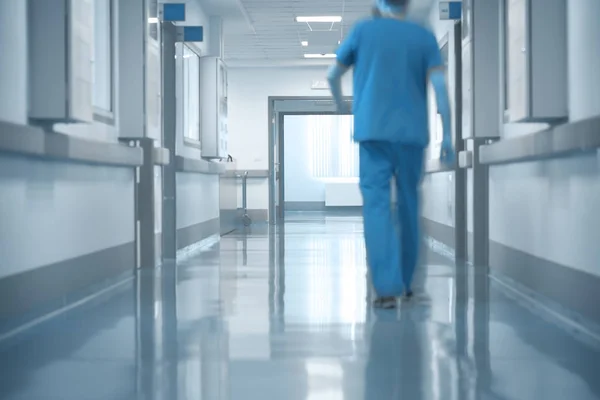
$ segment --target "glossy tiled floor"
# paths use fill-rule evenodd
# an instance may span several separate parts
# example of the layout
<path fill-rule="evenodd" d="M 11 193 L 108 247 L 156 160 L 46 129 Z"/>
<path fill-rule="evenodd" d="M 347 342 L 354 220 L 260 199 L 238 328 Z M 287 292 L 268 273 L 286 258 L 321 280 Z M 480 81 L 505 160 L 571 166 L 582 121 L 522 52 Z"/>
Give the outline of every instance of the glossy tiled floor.
<path fill-rule="evenodd" d="M 475 399 L 600 399 L 600 352 L 581 343 L 507 297 L 482 274 L 467 274 L 464 267 L 456 267 L 435 254 L 425 254 L 419 284 L 425 293 L 414 302 L 393 311 L 373 312 L 366 304 L 367 291 L 360 219 L 349 217 L 293 217 L 277 235 L 264 230 L 224 237 L 221 243 L 181 262 L 178 269 L 167 267 L 155 274 L 145 273 L 119 291 L 32 334 L 1 352 L 0 399 L 81 400 L 141 399 L 192 400 L 259 399 L 263 400 L 424 399 L 470 400 Z"/>

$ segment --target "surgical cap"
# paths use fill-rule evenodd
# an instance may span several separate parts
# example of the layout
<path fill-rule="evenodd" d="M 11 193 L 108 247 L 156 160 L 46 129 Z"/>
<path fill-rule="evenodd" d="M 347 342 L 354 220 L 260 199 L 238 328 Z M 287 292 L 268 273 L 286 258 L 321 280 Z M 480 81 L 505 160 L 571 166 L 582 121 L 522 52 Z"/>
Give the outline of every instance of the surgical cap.
<path fill-rule="evenodd" d="M 383 14 L 399 14 L 405 12 L 405 8 L 408 2 L 407 0 L 375 0 L 375 5 L 379 11 Z"/>

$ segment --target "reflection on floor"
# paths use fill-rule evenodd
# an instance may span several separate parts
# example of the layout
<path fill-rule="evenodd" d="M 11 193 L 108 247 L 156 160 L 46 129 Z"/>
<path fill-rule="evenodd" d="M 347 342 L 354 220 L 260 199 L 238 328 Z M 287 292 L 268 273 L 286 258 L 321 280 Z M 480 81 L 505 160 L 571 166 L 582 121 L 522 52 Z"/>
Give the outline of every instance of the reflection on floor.
<path fill-rule="evenodd" d="M 508 298 L 481 273 L 475 273 L 431 253 L 424 256 L 419 283 L 424 295 L 395 311 L 372 311 L 367 303 L 361 219 L 350 217 L 292 217 L 276 233 L 265 228 L 225 237 L 220 244 L 188 258 L 175 269 L 168 266 L 155 273 L 141 273 L 136 281 L 81 311 L 61 319 L 1 351 L 0 398 L 53 400 L 176 399 L 226 400 L 233 399 L 319 400 L 366 399 L 443 399 L 454 400 L 487 399 L 600 399 L 600 352 L 581 343 Z"/>

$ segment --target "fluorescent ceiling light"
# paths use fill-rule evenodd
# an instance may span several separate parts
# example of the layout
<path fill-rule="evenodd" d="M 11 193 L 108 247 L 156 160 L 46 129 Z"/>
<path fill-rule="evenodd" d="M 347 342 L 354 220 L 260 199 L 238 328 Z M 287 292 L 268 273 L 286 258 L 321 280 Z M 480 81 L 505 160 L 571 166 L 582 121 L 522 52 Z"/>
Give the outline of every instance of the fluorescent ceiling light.
<path fill-rule="evenodd" d="M 296 22 L 315 23 L 320 23 L 318 22 L 327 23 L 334 23 L 343 21 L 341 16 L 306 16 L 304 17 L 296 17 Z"/>
<path fill-rule="evenodd" d="M 308 41 L 302 41 L 301 44 L 303 47 L 307 47 L 308 45 Z"/>
<path fill-rule="evenodd" d="M 304 57 L 307 58 L 336 58 L 336 55 L 332 53 L 330 54 L 304 54 Z"/>
<path fill-rule="evenodd" d="M 158 18 L 154 17 L 150 18 L 148 18 L 148 23 L 152 24 L 157 23 L 158 23 Z"/>

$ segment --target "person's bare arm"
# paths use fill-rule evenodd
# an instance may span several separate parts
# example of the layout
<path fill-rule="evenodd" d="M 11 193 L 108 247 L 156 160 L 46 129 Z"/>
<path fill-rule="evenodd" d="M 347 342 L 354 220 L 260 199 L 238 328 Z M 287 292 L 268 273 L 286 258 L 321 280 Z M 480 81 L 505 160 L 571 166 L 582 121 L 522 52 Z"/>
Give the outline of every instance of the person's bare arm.
<path fill-rule="evenodd" d="M 344 65 L 339 62 L 337 62 L 330 67 L 327 78 L 329 83 L 332 96 L 337 106 L 339 112 L 346 112 L 348 108 L 343 98 L 342 83 L 341 81 L 343 76 L 350 68 Z"/>
<path fill-rule="evenodd" d="M 332 96 L 338 108 L 338 112 L 343 113 L 350 112 L 348 104 L 344 102 L 342 88 L 342 77 L 355 64 L 359 43 L 359 33 L 361 24 L 360 22 L 354 26 L 347 36 L 342 42 L 336 52 L 336 61 L 329 69 L 327 77 L 329 83 Z"/>

